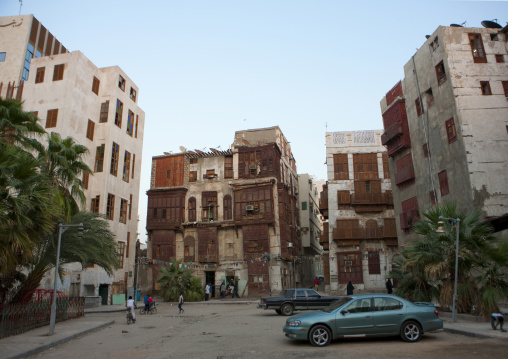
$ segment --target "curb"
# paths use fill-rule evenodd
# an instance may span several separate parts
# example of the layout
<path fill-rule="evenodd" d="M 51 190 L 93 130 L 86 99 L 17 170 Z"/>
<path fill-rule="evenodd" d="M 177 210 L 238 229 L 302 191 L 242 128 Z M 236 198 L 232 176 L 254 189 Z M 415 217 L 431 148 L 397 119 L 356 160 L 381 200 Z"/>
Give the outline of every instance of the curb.
<path fill-rule="evenodd" d="M 495 337 L 491 336 L 463 330 L 450 328 L 443 328 L 443 330 L 447 333 L 454 334 L 458 334 L 479 339 L 491 339 Z"/>
<path fill-rule="evenodd" d="M 114 323 L 116 321 L 112 320 L 112 321 L 102 324 L 98 326 L 69 336 L 38 347 L 15 355 L 4 359 L 20 359 L 25 358 L 31 355 L 38 354 L 55 346 L 65 343 L 78 337 L 101 329 Z"/>

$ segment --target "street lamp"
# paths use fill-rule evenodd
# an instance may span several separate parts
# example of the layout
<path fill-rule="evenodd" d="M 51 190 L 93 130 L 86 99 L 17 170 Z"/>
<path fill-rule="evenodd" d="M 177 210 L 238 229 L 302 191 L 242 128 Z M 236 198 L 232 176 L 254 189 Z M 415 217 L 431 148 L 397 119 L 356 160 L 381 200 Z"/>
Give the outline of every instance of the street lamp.
<path fill-rule="evenodd" d="M 456 316 L 457 306 L 456 308 L 457 294 L 458 270 L 458 264 L 459 242 L 459 238 L 460 218 L 446 218 L 439 215 L 438 229 L 435 231 L 438 233 L 446 233 L 443 227 L 444 223 L 443 220 L 451 221 L 452 225 L 456 224 L 456 244 L 455 263 L 455 267 L 454 290 L 452 308 L 452 316 L 451 323 L 455 322 Z"/>
<path fill-rule="evenodd" d="M 61 242 L 61 236 L 68 228 L 75 227 L 79 227 L 78 237 L 82 238 L 83 234 L 83 224 L 82 223 L 78 224 L 73 224 L 67 225 L 59 224 L 59 229 L 57 249 L 56 263 L 55 270 L 54 281 L 54 285 L 51 309 L 50 320 L 50 326 L 48 335 L 50 336 L 54 334 L 54 330 L 56 318 L 56 299 L 57 285 L 57 281 L 59 266 L 59 262 Z"/>

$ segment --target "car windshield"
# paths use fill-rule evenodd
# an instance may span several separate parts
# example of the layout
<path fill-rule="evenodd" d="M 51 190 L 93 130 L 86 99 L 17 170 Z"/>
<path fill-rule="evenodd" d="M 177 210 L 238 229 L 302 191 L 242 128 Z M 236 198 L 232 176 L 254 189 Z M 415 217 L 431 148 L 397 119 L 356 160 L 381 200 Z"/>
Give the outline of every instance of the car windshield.
<path fill-rule="evenodd" d="M 344 297 L 342 298 L 337 300 L 333 302 L 327 307 L 321 310 L 330 313 L 335 310 L 347 303 L 353 298 L 350 297 Z"/>

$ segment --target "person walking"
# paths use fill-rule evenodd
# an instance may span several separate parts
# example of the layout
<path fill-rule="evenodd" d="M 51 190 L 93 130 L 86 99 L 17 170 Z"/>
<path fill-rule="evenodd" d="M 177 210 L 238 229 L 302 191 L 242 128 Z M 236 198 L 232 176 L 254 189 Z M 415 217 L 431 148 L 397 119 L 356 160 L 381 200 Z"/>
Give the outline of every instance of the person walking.
<path fill-rule="evenodd" d="M 349 283 L 347 285 L 346 291 L 346 295 L 353 295 L 353 292 L 355 288 L 350 280 Z"/>
<path fill-rule="evenodd" d="M 220 288 L 220 294 L 221 298 L 225 298 L 226 294 L 226 287 L 224 282 L 222 282 Z"/>
<path fill-rule="evenodd" d="M 392 294 L 393 290 L 392 291 L 393 285 L 390 278 L 389 278 L 386 283 L 387 292 L 388 294 Z"/>
<path fill-rule="evenodd" d="M 179 310 L 179 314 L 183 313 L 184 312 L 184 308 L 183 310 L 182 306 L 184 302 L 183 294 L 182 290 L 180 293 L 178 305 Z"/>
<path fill-rule="evenodd" d="M 233 289 L 232 298 L 240 298 L 240 296 L 238 294 L 238 281 L 234 281 L 233 284 Z"/>
<path fill-rule="evenodd" d="M 132 296 L 129 296 L 129 298 L 126 303 L 126 307 L 131 311 L 133 322 L 134 324 L 136 321 L 135 316 L 135 312 L 134 307 L 135 309 L 135 304 L 133 299 Z"/>
<path fill-rule="evenodd" d="M 205 301 L 208 301 L 210 293 L 210 283 L 208 283 L 205 288 Z"/>
<path fill-rule="evenodd" d="M 316 291 L 318 290 L 319 286 L 319 280 L 317 276 L 314 281 L 314 287 Z"/>

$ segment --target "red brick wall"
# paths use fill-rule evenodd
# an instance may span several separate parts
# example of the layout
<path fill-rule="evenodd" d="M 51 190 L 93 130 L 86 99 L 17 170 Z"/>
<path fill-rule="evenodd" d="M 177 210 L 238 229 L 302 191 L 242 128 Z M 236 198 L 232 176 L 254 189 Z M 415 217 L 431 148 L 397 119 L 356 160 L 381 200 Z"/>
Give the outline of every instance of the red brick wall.
<path fill-rule="evenodd" d="M 181 186 L 183 185 L 184 175 L 184 156 L 177 156 L 167 157 L 155 159 L 156 164 L 155 165 L 156 168 L 155 173 L 155 187 L 158 188 L 162 187 Z M 168 179 L 168 172 L 166 171 L 171 171 Z"/>

